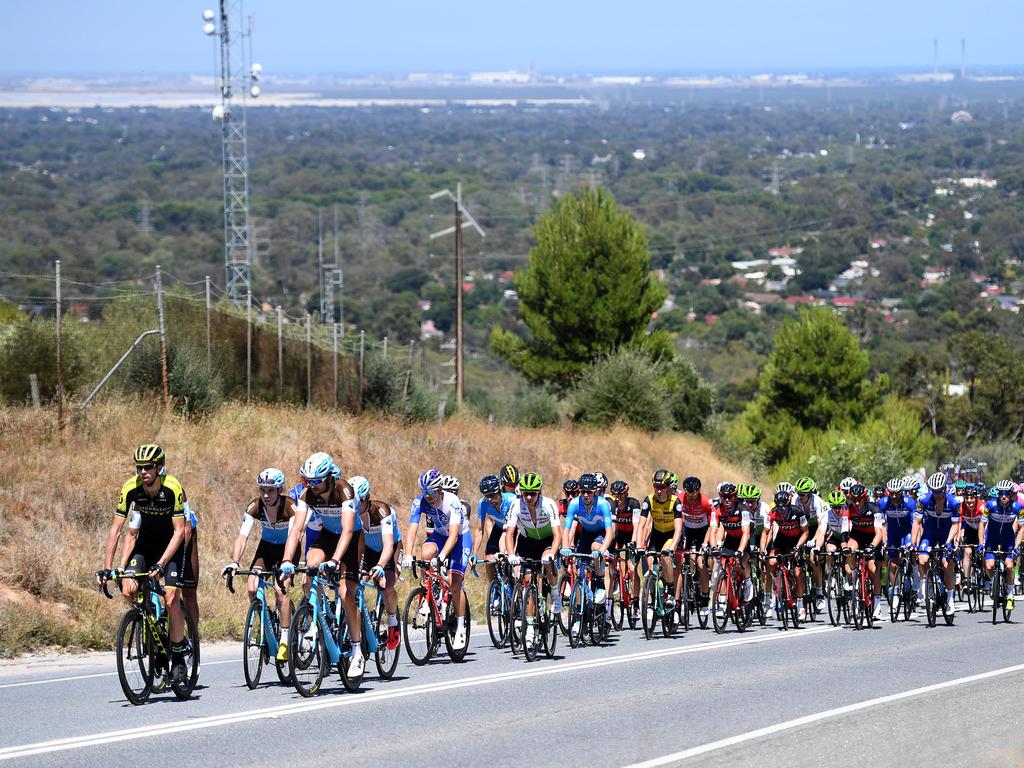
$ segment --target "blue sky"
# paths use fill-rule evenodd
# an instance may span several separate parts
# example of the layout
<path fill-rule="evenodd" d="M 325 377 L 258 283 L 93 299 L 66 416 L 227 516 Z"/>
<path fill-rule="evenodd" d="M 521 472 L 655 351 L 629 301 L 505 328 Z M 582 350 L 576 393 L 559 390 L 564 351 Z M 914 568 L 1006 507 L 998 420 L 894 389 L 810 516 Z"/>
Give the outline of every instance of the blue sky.
<path fill-rule="evenodd" d="M 968 67 L 1024 68 L 1024 3 L 1019 0 L 862 0 L 853 3 L 828 0 L 724 0 L 697 2 L 686 0 L 517 0 L 474 2 L 467 0 L 373 0 L 356 3 L 339 0 L 249 0 L 244 7 L 255 19 L 254 57 L 269 73 L 405 72 L 527 68 L 533 62 L 540 71 L 726 71 L 908 67 L 930 69 L 933 39 L 938 37 L 940 66 L 958 68 L 961 36 L 967 39 Z M 213 73 L 213 43 L 201 33 L 201 13 L 210 0 L 0 0 L 0 73 Z"/>

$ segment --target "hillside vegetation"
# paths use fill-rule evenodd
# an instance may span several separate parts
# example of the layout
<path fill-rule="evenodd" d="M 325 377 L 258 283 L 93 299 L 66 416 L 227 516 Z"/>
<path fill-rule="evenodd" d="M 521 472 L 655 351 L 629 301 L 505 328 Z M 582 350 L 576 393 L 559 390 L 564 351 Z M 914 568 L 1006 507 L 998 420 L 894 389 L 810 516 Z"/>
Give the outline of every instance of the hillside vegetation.
<path fill-rule="evenodd" d="M 743 470 L 717 457 L 706 440 L 687 434 L 647 434 L 622 428 L 598 431 L 563 428 L 522 429 L 456 417 L 439 424 L 415 424 L 297 408 L 227 404 L 201 423 L 164 415 L 156 399 L 101 403 L 80 423 L 57 434 L 52 411 L 17 408 L 0 408 L 0 563 L 0 655 L 12 655 L 47 646 L 105 648 L 112 643 L 116 619 L 125 608 L 120 600 L 106 601 L 94 587 L 93 572 L 102 565 L 103 547 L 120 484 L 132 473 L 131 450 L 141 442 L 160 441 L 168 454 L 168 470 L 180 479 L 200 516 L 202 633 L 205 639 L 239 637 L 245 597 L 228 595 L 219 578 L 246 503 L 255 494 L 254 479 L 262 467 L 277 465 L 294 482 L 300 462 L 313 450 L 330 451 L 346 474 L 364 473 L 373 482 L 373 496 L 395 504 L 406 520 L 417 474 L 433 465 L 462 478 L 467 497 L 475 501 L 478 478 L 511 460 L 524 470 L 540 471 L 554 493 L 564 478 L 592 468 L 629 481 L 639 493 L 646 487 L 649 475 L 658 465 L 701 476 L 709 486 L 724 479 L 748 479 Z M 253 553 L 256 541 L 251 540 L 246 555 Z M 471 578 L 474 591 L 482 588 Z"/>

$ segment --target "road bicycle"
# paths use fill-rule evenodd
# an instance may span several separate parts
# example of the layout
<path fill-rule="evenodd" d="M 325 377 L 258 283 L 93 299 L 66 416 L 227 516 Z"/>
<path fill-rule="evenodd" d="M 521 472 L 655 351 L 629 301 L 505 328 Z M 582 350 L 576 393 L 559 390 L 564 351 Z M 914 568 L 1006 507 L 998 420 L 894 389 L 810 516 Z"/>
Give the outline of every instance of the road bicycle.
<path fill-rule="evenodd" d="M 247 570 L 240 570 L 226 573 L 226 588 L 232 594 L 236 593 L 232 582 L 234 576 L 254 576 L 257 580 L 257 587 L 255 595 L 248 608 L 243 629 L 243 671 L 246 684 L 250 689 L 255 689 L 259 683 L 264 665 L 274 664 L 279 680 L 285 684 L 291 684 L 288 662 L 277 660 L 280 640 L 280 621 L 278 611 L 270 608 L 266 596 L 267 588 L 272 589 L 276 571 L 254 568 Z"/>
<path fill-rule="evenodd" d="M 860 630 L 866 625 L 869 629 L 873 627 L 874 619 L 874 597 L 872 576 L 868 563 L 874 560 L 874 552 L 870 549 L 856 549 L 844 548 L 843 552 L 844 556 L 853 558 L 853 565 L 848 578 L 850 601 L 850 611 L 855 629 Z"/>
<path fill-rule="evenodd" d="M 925 605 L 928 627 L 934 627 L 937 623 L 937 616 L 941 612 L 946 624 L 951 626 L 954 622 L 953 606 L 949 605 L 946 595 L 943 559 L 951 555 L 944 546 L 929 547 L 928 553 L 928 561 L 925 578 Z"/>
<path fill-rule="evenodd" d="M 750 569 L 753 588 L 753 595 L 752 600 L 748 602 L 747 621 L 748 628 L 755 618 L 762 627 L 767 623 L 767 607 L 768 601 L 764 588 L 764 582 L 762 575 L 765 570 L 764 554 L 755 546 L 751 546 L 749 550 L 748 563 Z"/>
<path fill-rule="evenodd" d="M 745 576 L 739 552 L 722 551 L 715 554 L 716 562 L 716 571 L 712 581 L 710 599 L 712 622 L 715 632 L 719 634 L 724 633 L 731 619 L 734 623 L 738 632 L 744 632 L 748 627 L 751 620 L 750 610 L 741 593 L 744 587 Z"/>
<path fill-rule="evenodd" d="M 804 565 L 801 576 L 804 587 L 802 602 L 805 610 L 806 622 L 816 622 L 821 611 L 819 604 L 819 589 L 816 583 L 809 550 L 805 548 L 799 559 Z"/>
<path fill-rule="evenodd" d="M 667 608 L 667 600 L 674 585 L 667 584 L 662 577 L 662 557 L 673 557 L 674 553 L 670 550 L 652 551 L 638 550 L 636 555 L 640 558 L 650 557 L 652 561 L 647 568 L 642 579 L 640 597 L 640 614 L 645 637 L 651 640 L 657 630 L 658 623 L 661 622 L 662 634 L 666 637 L 671 637 L 675 629 L 675 609 Z"/>
<path fill-rule="evenodd" d="M 579 576 L 574 557 L 562 557 L 563 569 L 556 583 L 556 592 L 562 596 L 562 609 L 558 614 L 558 620 L 559 626 L 564 635 L 569 638 L 571 626 L 570 617 L 570 604 Z"/>
<path fill-rule="evenodd" d="M 678 622 L 685 631 L 689 631 L 691 616 L 696 614 L 698 623 L 701 629 L 707 629 L 710 610 L 700 610 L 708 607 L 703 604 L 703 596 L 700 586 L 700 576 L 701 570 L 697 567 L 696 558 L 702 558 L 705 572 L 709 566 L 709 556 L 706 549 L 698 549 L 692 547 L 681 552 L 683 556 L 680 566 L 681 577 L 680 599 L 677 604 Z"/>
<path fill-rule="evenodd" d="M 841 623 L 850 623 L 850 607 L 846 591 L 844 587 L 844 573 L 842 568 L 841 553 L 837 550 L 824 552 L 824 563 L 825 597 L 831 626 L 837 626 Z"/>
<path fill-rule="evenodd" d="M 177 698 L 186 699 L 191 696 L 198 678 L 200 655 L 198 632 L 191 617 L 182 605 L 185 621 L 184 650 L 183 655 L 187 675 L 179 679 L 171 679 L 171 643 L 169 637 L 168 616 L 164 600 L 166 595 L 163 585 L 147 573 L 115 570 L 108 577 L 119 585 L 125 580 L 134 580 L 138 586 L 131 606 L 125 613 L 118 627 L 116 645 L 118 678 L 124 694 L 133 705 L 140 705 L 146 702 L 152 693 L 162 693 L 169 685 Z M 101 581 L 100 589 L 107 598 L 113 599 L 107 587 L 108 579 Z M 101 571 L 96 574 L 102 577 L 106 573 Z"/>
<path fill-rule="evenodd" d="M 768 560 L 775 559 L 776 563 L 773 584 L 773 594 L 776 618 L 781 620 L 784 631 L 788 629 L 791 623 L 795 630 L 800 624 L 799 612 L 800 600 L 796 594 L 795 553 L 768 554 Z"/>
<path fill-rule="evenodd" d="M 959 546 L 960 555 L 957 561 L 957 573 L 961 577 L 957 587 L 957 592 L 961 600 L 967 604 L 969 613 L 979 612 L 984 610 L 986 590 L 986 577 L 983 558 L 978 544 L 967 547 Z M 963 562 L 964 554 L 967 549 L 971 550 L 969 563 L 971 567 L 969 574 L 963 575 L 966 570 Z"/>
<path fill-rule="evenodd" d="M 634 561 L 635 551 L 635 546 L 630 542 L 618 552 L 614 553 L 608 563 L 608 567 L 612 569 L 612 594 L 607 597 L 613 600 L 612 619 L 612 625 L 618 632 L 627 622 L 630 629 L 635 629 L 638 621 L 637 604 L 639 600 L 632 595 L 632 580 L 629 574 L 628 564 Z"/>
<path fill-rule="evenodd" d="M 1007 582 L 1004 571 L 1004 560 L 1013 553 L 997 549 L 989 552 L 994 556 L 994 561 L 991 578 L 992 621 L 993 625 L 997 623 L 1000 611 L 1004 622 L 1009 622 L 1014 605 L 1012 594 L 1013 587 L 1012 582 Z"/>
<path fill-rule="evenodd" d="M 432 567 L 430 561 L 412 560 L 413 579 L 421 579 L 416 570 L 421 569 L 422 577 L 420 585 L 411 591 L 406 601 L 402 616 L 403 636 L 407 653 L 415 665 L 423 666 L 437 653 L 442 640 L 451 661 L 459 663 L 464 660 L 469 647 L 471 627 L 470 605 L 467 599 L 464 624 L 465 640 L 463 646 L 456 646 L 454 642 L 457 631 L 457 620 L 448 579 Z M 477 575 L 474 565 L 473 574 Z"/>
<path fill-rule="evenodd" d="M 914 572 L 916 549 L 901 547 L 888 549 L 890 559 L 897 557 L 897 563 L 895 567 L 890 566 L 888 570 L 889 576 L 888 597 L 891 623 L 896 623 L 902 615 L 903 621 L 908 621 L 915 610 L 918 597 L 915 585 L 915 576 Z"/>
<path fill-rule="evenodd" d="M 488 632 L 493 646 L 499 649 L 505 646 L 508 642 L 510 629 L 512 621 L 512 607 L 514 583 L 506 554 L 499 553 L 494 561 L 495 573 L 488 586 L 486 602 Z"/>
<path fill-rule="evenodd" d="M 527 661 L 534 661 L 542 650 L 549 659 L 554 656 L 559 630 L 558 621 L 552 607 L 552 588 L 544 575 L 544 566 L 541 560 L 520 558 L 520 574 L 516 581 L 512 630 L 509 634 L 512 653 L 522 650 Z"/>
<path fill-rule="evenodd" d="M 572 648 L 581 647 L 587 640 L 594 645 L 599 645 L 606 640 L 610 631 L 610 624 L 607 618 L 605 603 L 595 601 L 595 590 L 603 590 L 603 576 L 592 564 L 595 558 L 592 553 L 571 553 L 563 556 L 563 560 L 568 562 L 575 561 L 577 573 L 568 603 L 569 641 Z"/>

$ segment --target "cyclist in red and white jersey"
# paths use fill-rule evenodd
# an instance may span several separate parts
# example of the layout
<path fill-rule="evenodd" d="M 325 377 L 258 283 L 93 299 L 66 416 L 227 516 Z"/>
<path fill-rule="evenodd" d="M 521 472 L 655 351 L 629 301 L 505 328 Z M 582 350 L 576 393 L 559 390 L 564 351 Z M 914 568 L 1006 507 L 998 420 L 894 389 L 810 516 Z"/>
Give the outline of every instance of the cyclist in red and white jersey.
<path fill-rule="evenodd" d="M 681 560 L 684 551 L 691 549 L 701 550 L 709 546 L 711 534 L 711 522 L 714 511 L 710 500 L 701 490 L 701 480 L 694 476 L 687 476 L 682 483 L 682 491 L 677 494 L 682 506 L 684 534 L 678 545 L 677 560 Z M 708 611 L 709 574 L 705 559 L 691 554 L 691 560 L 695 560 L 700 580 L 700 612 L 705 616 Z M 680 600 L 682 585 L 682 574 L 681 569 L 677 576 L 675 588 L 676 600 Z"/>

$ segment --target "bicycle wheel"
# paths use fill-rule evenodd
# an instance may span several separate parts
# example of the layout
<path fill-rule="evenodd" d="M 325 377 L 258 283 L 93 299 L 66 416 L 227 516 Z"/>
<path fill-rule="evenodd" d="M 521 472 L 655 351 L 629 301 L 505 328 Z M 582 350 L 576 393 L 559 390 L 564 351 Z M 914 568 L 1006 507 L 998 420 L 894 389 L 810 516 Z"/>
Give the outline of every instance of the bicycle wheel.
<path fill-rule="evenodd" d="M 965 594 L 969 613 L 973 613 L 979 610 L 978 605 L 978 590 L 977 569 L 973 567 L 970 576 L 966 581 L 967 582 L 963 589 Z"/>
<path fill-rule="evenodd" d="M 925 607 L 928 626 L 933 627 L 936 625 L 937 601 L 936 578 L 930 565 L 925 578 Z"/>
<path fill-rule="evenodd" d="M 541 633 L 539 625 L 539 604 L 538 591 L 534 580 L 524 588 L 522 603 L 522 610 L 521 617 L 523 629 L 523 653 L 528 662 L 534 661 L 537 657 L 542 641 Z"/>
<path fill-rule="evenodd" d="M 868 629 L 873 628 L 874 620 L 874 610 L 873 587 L 870 575 L 867 573 L 862 573 L 861 586 L 859 597 L 862 603 L 864 615 L 865 624 Z"/>
<path fill-rule="evenodd" d="M 945 587 L 944 581 L 941 581 L 941 586 L 942 588 L 940 605 L 943 617 L 947 626 L 952 626 L 955 619 L 955 604 L 948 597 Z"/>
<path fill-rule="evenodd" d="M 1002 613 L 1003 621 L 1008 623 L 1013 610 L 1012 603 L 1011 605 L 1012 598 L 1013 584 L 1007 586 L 1007 596 L 1002 601 Z M 1000 563 L 996 567 L 1002 567 Z"/>
<path fill-rule="evenodd" d="M 583 643 L 583 627 L 585 616 L 586 600 L 584 584 L 582 580 L 577 580 L 568 602 L 568 618 L 569 628 L 568 635 L 571 648 L 580 647 Z"/>
<path fill-rule="evenodd" d="M 1003 579 L 1002 564 L 997 562 L 993 568 L 992 577 L 991 593 L 992 605 L 992 623 L 994 626 L 997 622 L 1000 605 L 1003 599 L 1003 594 L 1002 583 Z"/>
<path fill-rule="evenodd" d="M 362 635 L 358 644 L 352 641 L 346 618 L 342 617 L 341 625 L 336 631 L 335 642 L 341 650 L 337 665 L 339 675 L 346 690 L 350 692 L 357 692 L 361 686 L 365 671 L 366 656 L 365 639 Z M 364 658 L 363 671 L 356 675 L 351 669 L 356 652 L 362 653 Z M 358 616 L 361 621 L 362 616 Z M 365 631 L 365 626 L 361 628 Z"/>
<path fill-rule="evenodd" d="M 657 583 L 653 568 L 644 575 L 641 587 L 640 602 L 640 610 L 643 629 L 646 639 L 651 640 L 655 631 L 657 620 Z"/>
<path fill-rule="evenodd" d="M 680 599 L 678 607 L 679 623 L 685 633 L 690 629 L 690 620 L 691 600 L 693 597 L 693 582 L 689 572 L 688 566 L 682 565 L 683 569 L 682 582 L 680 592 Z"/>
<path fill-rule="evenodd" d="M 259 682 L 266 657 L 265 641 L 262 618 L 262 605 L 258 599 L 253 599 L 247 612 L 243 633 L 243 671 L 246 684 L 249 689 L 255 689 Z"/>
<path fill-rule="evenodd" d="M 186 699 L 190 697 L 198 680 L 200 657 L 200 646 L 197 628 L 190 614 L 183 607 L 185 623 L 185 635 L 183 639 L 185 643 L 184 661 L 187 672 L 186 678 L 182 681 L 172 682 L 172 690 L 179 699 Z"/>
<path fill-rule="evenodd" d="M 514 655 L 521 651 L 524 631 L 524 626 L 522 621 L 523 609 L 523 587 L 522 583 L 516 583 L 510 607 L 510 626 L 508 634 L 508 642 L 511 651 Z"/>
<path fill-rule="evenodd" d="M 496 648 L 502 648 L 508 640 L 508 607 L 504 605 L 503 591 L 501 581 L 497 578 L 493 578 L 489 585 L 485 605 L 487 612 L 487 625 L 492 644 Z"/>
<path fill-rule="evenodd" d="M 848 595 L 854 628 L 858 630 L 862 629 L 865 620 L 864 613 L 864 604 L 862 596 L 861 583 L 861 567 L 856 565 L 849 578 L 855 590 L 847 592 Z"/>
<path fill-rule="evenodd" d="M 560 629 L 558 620 L 553 610 L 551 593 L 552 589 L 545 580 L 541 593 L 541 603 L 539 615 L 539 628 L 542 635 L 544 651 L 548 658 L 553 658 Z"/>
<path fill-rule="evenodd" d="M 117 666 L 119 681 L 128 700 L 134 705 L 139 705 L 145 702 L 151 693 L 153 682 L 153 642 L 145 628 L 145 619 L 141 612 L 133 608 L 125 613 L 119 625 L 117 636 Z"/>
<path fill-rule="evenodd" d="M 608 599 L 613 599 L 612 606 L 612 625 L 616 631 L 621 631 L 624 625 L 625 611 L 624 604 L 627 587 L 621 572 L 617 568 L 615 574 L 613 581 L 617 584 L 617 588 L 612 588 L 613 595 L 610 595 Z"/>
<path fill-rule="evenodd" d="M 839 599 L 840 598 L 838 581 L 834 572 L 830 572 L 827 577 L 825 583 L 825 594 L 830 624 L 833 626 L 838 626 L 841 620 L 841 611 Z"/>
<path fill-rule="evenodd" d="M 557 621 L 560 629 L 564 635 L 569 636 L 571 627 L 570 618 L 570 606 L 572 597 L 573 589 L 569 573 L 563 573 L 559 577 L 556 583 L 556 591 L 561 597 L 561 609 L 557 614 Z"/>
<path fill-rule="evenodd" d="M 309 602 L 303 602 L 296 611 L 293 621 L 288 645 L 289 663 L 292 674 L 292 682 L 298 692 L 304 697 L 312 697 L 318 692 L 328 669 L 329 663 L 326 645 L 319 625 L 314 616 L 313 609 Z"/>
<path fill-rule="evenodd" d="M 630 629 L 636 630 L 639 619 L 638 607 L 639 603 L 639 596 L 633 598 L 631 591 L 626 593 L 630 596 L 624 603 L 624 608 L 627 622 Z M 632 590 L 632 584 L 628 589 Z"/>
<path fill-rule="evenodd" d="M 275 655 L 270 662 L 274 664 L 280 683 L 287 685 L 292 685 L 290 673 L 289 661 L 278 661 Z M 270 612 L 271 624 L 275 636 L 279 639 L 279 643 L 284 641 L 280 640 L 281 636 L 280 618 L 277 610 Z M 294 613 L 294 606 L 292 606 L 292 613 Z"/>
<path fill-rule="evenodd" d="M 374 624 L 378 644 L 374 656 L 375 665 L 380 679 L 387 680 L 392 677 L 397 666 L 400 654 L 400 644 L 396 643 L 394 649 L 388 649 L 387 644 L 389 631 L 388 614 L 384 600 L 379 598 Z"/>
<path fill-rule="evenodd" d="M 903 591 L 903 579 L 901 569 L 897 568 L 894 572 L 894 578 L 892 579 L 889 587 L 893 595 L 889 600 L 889 604 L 890 622 L 894 624 L 898 621 L 902 607 L 904 598 Z"/>
<path fill-rule="evenodd" d="M 914 585 L 912 568 L 916 567 L 908 560 L 900 576 L 903 585 L 902 589 L 903 593 L 902 597 L 903 601 L 903 614 L 905 622 L 909 620 L 917 605 L 917 591 Z"/>
<path fill-rule="evenodd" d="M 465 635 L 464 644 L 459 647 L 454 646 L 455 635 L 457 631 L 457 622 L 453 600 L 449 600 L 446 606 L 443 637 L 447 653 L 452 662 L 460 663 L 464 660 L 470 644 L 471 622 L 470 607 L 468 598 L 463 591 L 466 606 L 463 626 Z"/>
<path fill-rule="evenodd" d="M 714 631 L 718 634 L 724 633 L 728 623 L 729 615 L 728 598 L 728 582 L 724 569 L 719 569 L 714 578 L 711 588 L 709 600 L 710 610 Z"/>
<path fill-rule="evenodd" d="M 411 661 L 418 666 L 424 665 L 430 658 L 436 643 L 436 634 L 437 630 L 430 609 L 426 589 L 421 586 L 411 591 L 404 606 L 401 621 L 404 641 L 407 653 Z"/>

